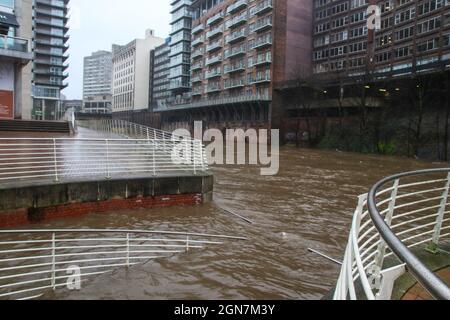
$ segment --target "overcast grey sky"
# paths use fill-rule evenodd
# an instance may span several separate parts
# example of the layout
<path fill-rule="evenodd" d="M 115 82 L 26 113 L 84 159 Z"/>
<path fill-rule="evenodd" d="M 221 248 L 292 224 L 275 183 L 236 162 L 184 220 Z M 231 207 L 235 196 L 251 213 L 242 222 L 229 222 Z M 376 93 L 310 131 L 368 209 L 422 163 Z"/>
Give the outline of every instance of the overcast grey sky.
<path fill-rule="evenodd" d="M 157 36 L 166 38 L 170 31 L 170 0 L 70 0 L 71 11 L 70 38 L 69 42 L 70 48 L 68 87 L 62 92 L 69 99 L 82 99 L 83 57 L 89 55 L 96 50 L 111 50 L 112 43 L 125 44 L 136 38 L 143 38 L 146 29 L 150 28 L 155 30 Z"/>

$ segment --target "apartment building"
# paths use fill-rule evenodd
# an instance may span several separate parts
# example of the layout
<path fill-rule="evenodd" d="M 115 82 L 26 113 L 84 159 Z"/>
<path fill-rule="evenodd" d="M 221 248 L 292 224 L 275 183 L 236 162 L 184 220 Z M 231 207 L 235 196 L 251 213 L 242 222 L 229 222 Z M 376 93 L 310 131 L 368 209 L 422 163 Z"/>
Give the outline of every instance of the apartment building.
<path fill-rule="evenodd" d="M 172 93 L 170 89 L 170 80 L 169 76 L 170 72 L 170 38 L 168 38 L 164 44 L 155 48 L 152 57 L 152 85 L 151 106 L 156 108 L 166 106 L 169 100 L 172 96 Z"/>
<path fill-rule="evenodd" d="M 336 1 L 326 0 L 314 0 L 314 46 L 313 59 L 314 73 L 319 74 L 331 74 L 336 73 L 345 76 L 360 76 L 370 73 L 375 77 L 381 77 L 410 74 L 417 71 L 440 68 L 444 65 L 450 65 L 450 0 L 340 0 Z M 368 5 L 378 5 L 381 11 L 381 28 L 377 30 L 368 30 L 367 11 Z"/>
<path fill-rule="evenodd" d="M 112 61 L 113 65 L 112 82 L 112 112 L 119 116 L 124 113 L 141 110 L 145 110 L 149 109 L 150 103 L 151 81 L 152 77 L 151 72 L 151 52 L 158 46 L 162 45 L 165 40 L 155 36 L 153 30 L 147 30 L 145 39 L 136 39 L 125 45 L 113 45 L 112 50 Z"/>
<path fill-rule="evenodd" d="M 68 77 L 67 69 L 68 51 L 69 47 L 67 43 L 69 39 L 68 32 L 68 8 L 69 0 L 33 0 L 33 89 L 32 93 L 33 97 L 33 108 L 31 117 L 35 119 L 57 120 L 58 110 L 61 106 L 61 90 L 67 87 L 67 83 L 63 81 Z"/>
<path fill-rule="evenodd" d="M 32 55 L 31 50 L 32 28 L 32 0 L 17 1 L 11 0 L 0 0 L 0 119 L 15 119 L 30 118 L 32 102 L 31 97 L 31 65 Z"/>
<path fill-rule="evenodd" d="M 90 97 L 94 96 L 111 95 L 112 85 L 112 52 L 102 50 L 92 53 L 91 55 L 84 58 L 83 77 L 83 99 L 86 100 Z"/>
<path fill-rule="evenodd" d="M 276 121 L 278 105 L 272 100 L 275 83 L 297 78 L 301 74 L 311 73 L 312 35 L 312 2 L 303 0 L 194 0 L 190 6 L 192 16 L 191 67 L 191 103 L 172 104 L 161 113 L 163 126 L 168 129 L 181 126 L 190 127 L 193 120 L 202 120 L 217 127 L 228 125 L 251 127 L 272 127 Z"/>

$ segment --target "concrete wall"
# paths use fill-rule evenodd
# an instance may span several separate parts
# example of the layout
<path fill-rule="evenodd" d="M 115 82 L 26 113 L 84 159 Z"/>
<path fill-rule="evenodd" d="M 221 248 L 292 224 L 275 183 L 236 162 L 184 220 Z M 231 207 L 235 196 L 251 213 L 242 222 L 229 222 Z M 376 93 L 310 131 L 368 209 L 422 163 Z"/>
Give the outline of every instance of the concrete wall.
<path fill-rule="evenodd" d="M 49 219 L 125 209 L 150 208 L 156 208 L 174 206 L 197 205 L 211 201 L 212 197 L 214 180 L 212 175 L 200 175 L 196 176 L 187 176 L 152 178 L 118 179 L 95 181 L 76 181 L 68 183 L 42 184 L 37 184 L 20 187 L 10 187 L 0 186 L 0 228 L 43 221 Z"/>
<path fill-rule="evenodd" d="M 31 120 L 32 103 L 32 99 L 31 95 L 32 91 L 32 62 L 29 62 L 26 66 L 18 65 L 16 67 L 16 81 L 15 83 L 18 93 L 15 98 L 15 117 L 19 119 Z M 20 1 L 15 1 L 15 13 L 21 28 L 18 28 L 16 36 L 22 38 L 29 39 L 30 43 L 29 47 L 31 51 L 32 27 L 32 10 L 33 0 L 24 0 Z"/>
<path fill-rule="evenodd" d="M 150 92 L 152 89 L 150 86 L 151 79 L 150 70 L 150 53 L 154 48 L 163 44 L 165 40 L 163 38 L 155 37 L 150 35 L 147 39 L 138 39 L 136 43 L 136 50 L 135 73 L 135 97 L 134 110 L 139 110 L 148 109 L 150 104 L 149 98 L 150 96 Z"/>

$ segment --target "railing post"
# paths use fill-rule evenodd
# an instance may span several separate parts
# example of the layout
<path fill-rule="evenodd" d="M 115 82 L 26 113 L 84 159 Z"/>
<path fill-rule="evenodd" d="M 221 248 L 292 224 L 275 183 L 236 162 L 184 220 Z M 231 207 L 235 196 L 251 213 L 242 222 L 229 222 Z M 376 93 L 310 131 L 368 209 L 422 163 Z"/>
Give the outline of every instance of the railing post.
<path fill-rule="evenodd" d="M 127 241 L 126 246 L 127 250 L 126 248 L 126 263 L 127 267 L 130 267 L 130 235 L 131 234 L 127 233 L 127 238 L 126 242 Z"/>
<path fill-rule="evenodd" d="M 55 178 L 55 182 L 58 182 L 59 180 L 58 176 L 57 159 L 57 154 L 56 139 L 53 139 L 54 163 L 54 170 Z"/>
<path fill-rule="evenodd" d="M 189 236 L 187 236 L 186 243 L 186 252 L 189 252 L 190 247 L 189 246 L 189 239 L 190 241 Z"/>
<path fill-rule="evenodd" d="M 371 279 L 375 290 L 376 288 L 379 292 L 383 292 L 383 288 L 381 288 L 382 285 L 391 287 L 392 284 L 382 280 L 382 270 L 386 253 L 387 244 L 380 235 L 380 242 L 378 245 L 377 252 L 375 258 L 375 262 L 372 268 L 373 273 Z M 395 209 L 398 192 L 399 185 L 400 181 L 398 179 L 394 181 L 393 187 L 390 198 L 388 210 L 385 217 L 385 221 L 388 226 L 391 226 L 394 213 L 395 213 Z"/>
<path fill-rule="evenodd" d="M 51 281 L 51 285 L 54 291 L 56 288 L 56 237 L 55 233 L 52 233 L 52 272 Z"/>
<path fill-rule="evenodd" d="M 196 139 L 192 140 L 192 147 L 193 161 L 194 175 L 198 174 L 197 173 L 196 162 L 196 140 L 194 140 Z"/>
<path fill-rule="evenodd" d="M 105 140 L 106 146 L 106 179 L 110 179 L 111 178 L 110 173 L 109 156 L 109 143 L 108 139 Z"/>
<path fill-rule="evenodd" d="M 155 152 L 156 146 L 156 142 L 153 138 L 153 152 L 152 150 L 153 158 L 153 176 L 156 176 L 156 156 Z"/>
<path fill-rule="evenodd" d="M 434 231 L 432 242 L 427 248 L 427 250 L 433 253 L 437 253 L 438 252 L 438 248 L 441 232 L 444 216 L 446 210 L 449 192 L 450 184 L 450 173 L 448 173 L 441 201 L 435 226 Z"/>

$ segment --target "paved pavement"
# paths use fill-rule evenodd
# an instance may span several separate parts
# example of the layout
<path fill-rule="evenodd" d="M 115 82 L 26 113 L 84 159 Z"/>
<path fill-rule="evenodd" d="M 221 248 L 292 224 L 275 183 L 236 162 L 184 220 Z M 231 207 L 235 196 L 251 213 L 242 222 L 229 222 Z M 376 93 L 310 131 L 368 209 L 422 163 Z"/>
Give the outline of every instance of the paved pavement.
<path fill-rule="evenodd" d="M 419 284 L 417 284 L 407 291 L 407 293 L 403 296 L 402 300 L 433 300 L 432 296 Z M 437 272 L 437 275 L 450 286 L 450 267 L 447 267 Z"/>

